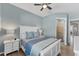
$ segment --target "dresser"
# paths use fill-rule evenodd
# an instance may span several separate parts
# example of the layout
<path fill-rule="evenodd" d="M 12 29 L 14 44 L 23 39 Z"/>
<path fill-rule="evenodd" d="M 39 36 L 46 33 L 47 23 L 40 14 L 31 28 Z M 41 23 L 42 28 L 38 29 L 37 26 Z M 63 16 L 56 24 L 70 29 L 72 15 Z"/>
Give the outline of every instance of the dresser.
<path fill-rule="evenodd" d="M 16 51 L 19 51 L 19 39 L 15 39 L 17 40 L 5 40 L 4 43 L 4 54 L 5 56 L 9 53 Z"/>

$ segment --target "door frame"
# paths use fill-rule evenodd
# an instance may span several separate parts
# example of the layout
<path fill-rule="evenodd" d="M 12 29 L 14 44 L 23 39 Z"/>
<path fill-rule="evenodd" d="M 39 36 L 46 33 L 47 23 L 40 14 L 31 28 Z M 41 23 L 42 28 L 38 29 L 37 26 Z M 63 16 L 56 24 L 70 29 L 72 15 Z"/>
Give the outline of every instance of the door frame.
<path fill-rule="evenodd" d="M 64 21 L 65 22 L 64 25 L 65 23 L 64 32 L 64 45 L 67 45 L 67 18 L 57 17 L 56 18 L 56 37 L 57 35 L 57 19 L 60 19 Z"/>

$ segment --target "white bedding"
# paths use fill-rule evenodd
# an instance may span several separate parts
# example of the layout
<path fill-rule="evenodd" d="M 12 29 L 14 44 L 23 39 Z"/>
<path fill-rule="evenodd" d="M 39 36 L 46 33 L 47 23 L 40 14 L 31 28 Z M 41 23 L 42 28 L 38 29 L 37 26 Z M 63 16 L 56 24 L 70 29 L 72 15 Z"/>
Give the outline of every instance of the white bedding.
<path fill-rule="evenodd" d="M 31 51 L 30 55 L 33 56 L 39 56 L 39 55 L 41 51 L 42 50 L 51 44 L 55 42 L 55 39 L 53 38 L 51 38 L 40 42 L 33 45 Z"/>
<path fill-rule="evenodd" d="M 54 38 L 51 38 L 44 40 L 37 43 L 33 45 L 30 53 L 31 56 L 39 56 L 39 55 L 41 51 L 42 50 L 51 44 L 52 44 L 57 40 Z M 29 40 L 24 39 L 22 40 L 26 43 L 27 43 L 30 41 L 35 39 L 27 39 Z M 25 50 L 27 48 L 23 48 L 23 50 Z M 24 43 L 22 44 L 26 45 Z M 24 52 L 25 52 L 26 51 L 24 51 Z"/>

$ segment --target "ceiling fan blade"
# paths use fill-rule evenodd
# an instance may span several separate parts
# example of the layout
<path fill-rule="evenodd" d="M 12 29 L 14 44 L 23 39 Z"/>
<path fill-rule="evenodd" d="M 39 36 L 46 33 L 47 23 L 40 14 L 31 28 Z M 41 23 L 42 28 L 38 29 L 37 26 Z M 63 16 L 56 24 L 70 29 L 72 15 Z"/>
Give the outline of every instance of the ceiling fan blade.
<path fill-rule="evenodd" d="M 39 10 L 42 11 L 44 9 L 42 8 Z"/>
<path fill-rule="evenodd" d="M 33 4 L 36 6 L 42 5 L 40 4 Z"/>
<path fill-rule="evenodd" d="M 52 8 L 49 6 L 46 7 L 51 10 Z"/>
<path fill-rule="evenodd" d="M 51 3 L 46 3 L 49 4 L 53 4 Z"/>

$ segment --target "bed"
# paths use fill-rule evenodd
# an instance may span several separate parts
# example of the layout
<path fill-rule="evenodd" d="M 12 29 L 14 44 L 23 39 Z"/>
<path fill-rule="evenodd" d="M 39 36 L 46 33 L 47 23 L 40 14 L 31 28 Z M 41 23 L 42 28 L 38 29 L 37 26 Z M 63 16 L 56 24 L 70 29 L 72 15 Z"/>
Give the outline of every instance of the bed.
<path fill-rule="evenodd" d="M 41 36 L 36 38 L 26 39 L 26 38 L 23 38 L 24 34 L 23 34 L 24 32 L 34 32 L 37 31 L 38 28 L 35 27 L 35 28 L 33 27 L 33 28 L 31 26 L 30 29 L 32 28 L 32 30 L 27 30 L 28 27 L 22 27 L 20 28 L 20 34 L 21 36 L 20 37 L 21 37 L 21 47 L 26 56 L 57 56 L 60 53 L 60 41 L 61 41 L 60 39 L 58 40 L 58 39 L 56 39 L 55 37 L 52 37 L 52 36 Z M 23 31 L 23 28 L 24 28 L 24 31 Z M 25 29 L 26 28 L 26 29 Z M 33 29 L 34 28 L 34 29 Z"/>

